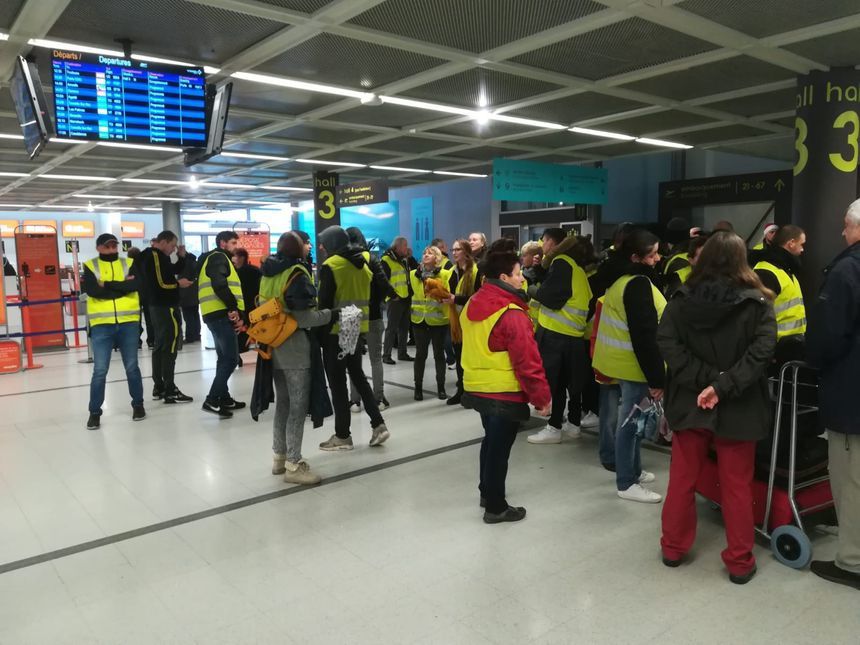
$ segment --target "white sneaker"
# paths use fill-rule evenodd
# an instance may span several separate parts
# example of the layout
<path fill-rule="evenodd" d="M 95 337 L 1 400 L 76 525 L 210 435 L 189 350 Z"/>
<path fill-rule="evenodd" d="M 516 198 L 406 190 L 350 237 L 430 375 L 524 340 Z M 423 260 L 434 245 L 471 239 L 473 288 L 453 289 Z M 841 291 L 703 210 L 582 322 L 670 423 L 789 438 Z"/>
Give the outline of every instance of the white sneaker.
<path fill-rule="evenodd" d="M 534 444 L 558 444 L 562 442 L 562 431 L 547 424 L 541 431 L 527 437 L 527 442 Z"/>
<path fill-rule="evenodd" d="M 580 427 L 585 428 L 595 428 L 599 426 L 599 417 L 592 412 L 588 412 L 581 420 Z"/>
<path fill-rule="evenodd" d="M 568 421 L 564 421 L 562 428 L 562 432 L 572 439 L 577 439 L 581 437 L 581 431 L 580 427 Z"/>
<path fill-rule="evenodd" d="M 617 492 L 618 497 L 627 500 L 645 503 L 658 503 L 662 501 L 662 495 L 645 488 L 639 484 L 634 484 L 626 490 Z"/>
<path fill-rule="evenodd" d="M 390 433 L 387 429 L 386 425 L 384 423 L 372 429 L 372 436 L 369 445 L 373 447 L 374 446 L 380 446 L 390 437 Z"/>
<path fill-rule="evenodd" d="M 640 484 L 646 484 L 654 482 L 657 479 L 654 473 L 648 471 L 642 470 L 638 482 Z"/>
<path fill-rule="evenodd" d="M 350 405 L 350 412 L 354 414 L 357 414 L 361 412 L 361 403 L 359 402 L 352 402 Z"/>

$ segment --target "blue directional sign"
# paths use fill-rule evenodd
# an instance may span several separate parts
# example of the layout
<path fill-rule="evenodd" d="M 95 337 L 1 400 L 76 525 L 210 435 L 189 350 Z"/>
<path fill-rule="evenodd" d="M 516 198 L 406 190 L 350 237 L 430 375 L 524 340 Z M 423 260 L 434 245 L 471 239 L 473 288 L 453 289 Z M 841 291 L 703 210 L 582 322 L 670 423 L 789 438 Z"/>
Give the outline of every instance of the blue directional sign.
<path fill-rule="evenodd" d="M 509 159 L 494 159 L 493 164 L 493 199 L 497 200 L 531 202 L 561 202 L 581 204 L 605 204 L 607 200 L 608 172 L 606 169 Z"/>

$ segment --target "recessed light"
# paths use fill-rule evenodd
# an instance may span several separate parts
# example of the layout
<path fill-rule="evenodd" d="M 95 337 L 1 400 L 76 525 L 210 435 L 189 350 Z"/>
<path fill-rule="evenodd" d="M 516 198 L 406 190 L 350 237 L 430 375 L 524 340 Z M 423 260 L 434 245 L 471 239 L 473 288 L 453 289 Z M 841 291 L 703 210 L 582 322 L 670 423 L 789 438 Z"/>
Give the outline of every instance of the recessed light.
<path fill-rule="evenodd" d="M 4 41 L 9 39 L 9 34 L 4 32 L 0 32 L 0 41 Z"/>
<path fill-rule="evenodd" d="M 570 127 L 569 131 L 580 134 L 627 141 L 635 140 L 635 137 L 628 135 L 606 131 L 587 128 L 575 127 Z"/>

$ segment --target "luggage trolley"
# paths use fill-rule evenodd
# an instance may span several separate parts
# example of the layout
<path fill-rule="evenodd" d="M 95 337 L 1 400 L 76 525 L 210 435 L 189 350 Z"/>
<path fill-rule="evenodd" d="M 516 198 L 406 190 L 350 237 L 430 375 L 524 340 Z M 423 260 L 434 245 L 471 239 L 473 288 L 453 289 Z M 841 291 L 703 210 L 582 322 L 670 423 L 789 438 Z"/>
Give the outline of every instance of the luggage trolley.
<path fill-rule="evenodd" d="M 770 540 L 772 551 L 777 560 L 790 567 L 799 569 L 807 566 L 812 558 L 812 547 L 810 539 L 804 528 L 803 518 L 815 512 L 834 507 L 828 472 L 824 469 L 822 473 L 799 481 L 797 471 L 798 419 L 801 414 L 817 414 L 817 396 L 815 403 L 799 402 L 798 389 L 800 385 L 813 389 L 817 395 L 817 384 L 799 383 L 799 371 L 815 369 L 801 361 L 789 361 L 780 368 L 777 384 L 776 405 L 773 439 L 764 513 L 761 524 L 757 529 L 757 533 Z M 790 388 L 788 446 L 787 483 L 785 488 L 777 486 L 776 482 L 782 422 L 787 393 Z M 784 509 L 781 513 L 778 509 L 779 505 Z M 791 514 L 786 513 L 786 504 Z"/>

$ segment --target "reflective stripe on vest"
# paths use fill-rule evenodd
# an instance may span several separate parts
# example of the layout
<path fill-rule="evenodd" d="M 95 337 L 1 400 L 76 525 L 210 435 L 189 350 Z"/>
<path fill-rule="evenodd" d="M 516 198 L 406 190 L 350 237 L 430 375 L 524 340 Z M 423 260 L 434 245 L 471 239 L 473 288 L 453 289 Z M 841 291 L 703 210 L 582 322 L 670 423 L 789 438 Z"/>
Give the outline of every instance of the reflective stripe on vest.
<path fill-rule="evenodd" d="M 91 327 L 101 324 L 117 324 L 140 321 L 140 307 L 139 294 L 135 291 L 114 299 L 102 299 L 88 296 L 87 303 L 87 318 Z M 119 258 L 112 262 L 105 261 L 97 257 L 84 262 L 84 266 L 90 269 L 98 282 L 124 282 L 133 264 L 133 259 Z"/>
<path fill-rule="evenodd" d="M 463 334 L 463 346 L 461 362 L 463 370 L 463 384 L 465 391 L 479 393 L 500 393 L 521 392 L 522 388 L 517 379 L 508 351 L 499 352 L 491 351 L 489 347 L 489 339 L 496 322 L 509 310 L 524 310 L 515 304 L 510 304 L 500 309 L 484 320 L 479 322 L 470 321 L 467 316 L 469 303 L 467 303 L 459 318 Z"/>
<path fill-rule="evenodd" d="M 393 288 L 399 297 L 404 298 L 408 297 L 408 270 L 403 264 L 397 261 L 387 254 L 383 256 L 382 260 L 390 269 L 391 276 L 389 280 Z"/>
<path fill-rule="evenodd" d="M 777 340 L 788 336 L 805 334 L 807 324 L 802 293 L 799 282 L 796 277 L 791 276 L 786 271 L 767 261 L 762 261 L 755 264 L 754 270 L 765 270 L 771 272 L 777 279 L 781 290 L 774 302 L 774 308 L 777 324 Z"/>
<path fill-rule="evenodd" d="M 607 290 L 603 303 L 598 327 L 593 360 L 593 368 L 609 378 L 638 382 L 647 382 L 636 357 L 630 335 L 626 310 L 624 304 L 624 291 L 632 279 L 648 279 L 627 275 L 619 279 Z M 658 320 L 662 317 L 663 311 L 666 305 L 666 300 L 657 288 L 649 280 Z"/>
<path fill-rule="evenodd" d="M 412 285 L 413 293 L 411 312 L 411 320 L 413 324 L 419 324 L 423 322 L 431 326 L 441 326 L 449 324 L 449 309 L 448 305 L 426 297 L 423 282 L 418 276 L 419 270 L 415 269 L 410 274 L 410 281 Z M 448 287 L 453 269 L 441 269 L 435 278 Z"/>
<path fill-rule="evenodd" d="M 227 280 L 228 288 L 236 299 L 239 310 L 244 311 L 245 307 L 239 277 L 230 257 L 222 251 L 216 250 L 208 255 L 200 268 L 198 278 L 198 299 L 202 315 L 205 316 L 220 311 L 225 311 L 228 307 L 215 292 L 213 288 L 211 279 L 206 272 L 209 261 L 214 253 L 221 253 L 226 257 L 230 270 Z"/>
<path fill-rule="evenodd" d="M 371 286 L 373 275 L 367 263 L 361 267 L 357 267 L 348 259 L 340 255 L 332 255 L 323 264 L 331 269 L 336 285 L 334 307 L 341 308 L 351 305 L 358 307 L 362 313 L 360 332 L 367 333 L 369 328 L 369 305 Z M 339 322 L 332 325 L 331 334 L 339 334 L 340 327 Z"/>
<path fill-rule="evenodd" d="M 566 255 L 560 255 L 553 259 L 552 264 L 559 262 L 565 262 L 570 265 L 572 270 L 571 297 L 560 310 L 550 309 L 544 305 L 540 305 L 538 315 L 538 324 L 542 327 L 551 331 L 574 337 L 582 338 L 585 334 L 588 311 L 588 307 L 592 294 L 585 271 L 571 258 Z"/>

